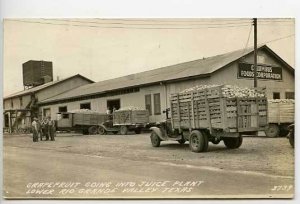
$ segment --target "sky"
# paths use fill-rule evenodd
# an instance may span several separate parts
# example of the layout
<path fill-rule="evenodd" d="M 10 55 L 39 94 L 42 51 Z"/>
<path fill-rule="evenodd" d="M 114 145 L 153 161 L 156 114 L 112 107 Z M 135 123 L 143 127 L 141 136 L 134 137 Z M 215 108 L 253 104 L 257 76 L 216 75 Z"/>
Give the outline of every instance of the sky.
<path fill-rule="evenodd" d="M 80 74 L 95 81 L 100 81 L 149 70 L 179 63 L 216 55 L 253 46 L 253 32 L 252 19 L 197 19 L 4 19 L 4 31 L 3 80 L 4 86 L 3 95 L 6 96 L 15 92 L 23 90 L 22 73 L 22 64 L 29 60 L 41 60 L 53 62 L 54 79 L 68 77 L 76 74 Z M 258 44 L 266 44 L 289 64 L 295 67 L 295 30 L 294 19 L 258 19 Z"/>

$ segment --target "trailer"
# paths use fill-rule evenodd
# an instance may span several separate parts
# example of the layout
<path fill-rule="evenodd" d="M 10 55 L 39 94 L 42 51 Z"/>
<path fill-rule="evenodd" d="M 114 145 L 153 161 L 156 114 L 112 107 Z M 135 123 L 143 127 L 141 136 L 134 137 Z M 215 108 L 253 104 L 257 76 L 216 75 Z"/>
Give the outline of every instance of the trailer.
<path fill-rule="evenodd" d="M 109 115 L 92 111 L 83 111 L 79 112 L 73 111 L 75 112 L 62 112 L 57 114 L 57 130 L 60 131 L 82 131 L 83 134 L 97 134 L 99 125 L 108 120 L 109 119 Z"/>
<path fill-rule="evenodd" d="M 288 133 L 288 126 L 294 123 L 295 105 L 295 101 L 292 99 L 270 99 L 272 100 L 268 100 L 268 108 L 269 124 L 265 131 L 266 136 L 271 137 L 286 136 Z"/>
<path fill-rule="evenodd" d="M 227 97 L 224 93 L 224 85 L 214 87 L 174 94 L 171 95 L 170 100 L 170 109 L 165 111 L 171 113 L 171 118 L 167 118 L 167 120 L 156 127 L 151 128 L 152 132 L 150 138 L 153 146 L 156 147 L 160 146 L 160 142 L 168 140 L 178 141 L 182 145 L 185 141 L 189 141 L 189 145 L 192 152 L 203 152 L 207 151 L 209 142 L 216 144 L 223 140 L 226 147 L 231 149 L 240 147 L 243 141 L 242 134 L 254 134 L 268 125 L 267 108 L 267 98 L 259 96 L 260 97 Z"/>
<path fill-rule="evenodd" d="M 105 121 L 105 122 L 100 125 L 98 130 L 99 134 L 104 134 L 108 132 L 111 132 L 115 134 L 119 132 L 121 133 L 119 134 L 126 135 L 129 131 L 133 131 L 137 134 L 140 134 L 143 127 L 144 129 L 149 122 L 149 112 L 146 110 L 130 110 L 132 109 L 124 110 L 126 109 L 122 109 L 120 110 L 114 111 L 112 115 L 112 120 Z"/>

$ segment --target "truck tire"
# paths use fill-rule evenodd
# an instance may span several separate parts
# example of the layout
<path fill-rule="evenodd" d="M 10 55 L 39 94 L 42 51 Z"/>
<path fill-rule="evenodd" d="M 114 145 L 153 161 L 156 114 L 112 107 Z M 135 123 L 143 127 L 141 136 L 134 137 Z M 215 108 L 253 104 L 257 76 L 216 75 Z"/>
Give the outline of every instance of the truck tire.
<path fill-rule="evenodd" d="M 200 152 L 207 151 L 208 143 L 208 139 L 206 134 L 204 134 L 197 130 L 193 130 L 191 134 L 189 140 L 189 146 L 191 150 L 191 151 L 196 152 Z"/>
<path fill-rule="evenodd" d="M 161 140 L 160 139 L 157 134 L 153 131 L 152 131 L 150 136 L 151 142 L 153 147 L 159 147 L 160 145 Z"/>
<path fill-rule="evenodd" d="M 278 125 L 276 124 L 269 124 L 265 131 L 266 136 L 269 137 L 278 137 L 280 131 Z"/>
<path fill-rule="evenodd" d="M 294 131 L 293 133 L 289 133 L 288 137 L 290 145 L 291 145 L 293 149 L 294 147 Z"/>
<path fill-rule="evenodd" d="M 106 132 L 107 131 L 103 128 L 105 127 L 99 126 L 98 128 L 98 132 L 100 135 L 104 135 Z"/>
<path fill-rule="evenodd" d="M 201 132 L 204 136 L 205 141 L 204 144 L 202 152 L 207 152 L 209 144 L 209 138 L 208 140 L 209 136 L 208 138 L 209 135 L 210 134 L 204 131 L 201 131 Z"/>
<path fill-rule="evenodd" d="M 234 149 L 238 148 L 242 145 L 243 139 L 244 138 L 240 135 L 239 137 L 235 138 L 223 138 L 224 143 L 227 148 L 230 149 Z"/>
<path fill-rule="evenodd" d="M 88 131 L 90 135 L 94 135 L 97 134 L 98 130 L 99 129 L 95 126 L 92 126 L 88 128 Z"/>
<path fill-rule="evenodd" d="M 120 129 L 120 134 L 123 135 L 127 135 L 128 131 L 128 130 L 127 126 L 121 126 Z"/>
<path fill-rule="evenodd" d="M 88 135 L 89 133 L 88 129 L 82 129 L 83 136 L 84 135 Z"/>
<path fill-rule="evenodd" d="M 140 134 L 141 132 L 141 128 L 137 128 L 133 131 L 137 134 Z"/>
<path fill-rule="evenodd" d="M 287 127 L 289 126 L 287 125 L 280 125 L 279 128 L 279 136 L 282 137 L 286 137 L 287 136 L 289 132 Z"/>

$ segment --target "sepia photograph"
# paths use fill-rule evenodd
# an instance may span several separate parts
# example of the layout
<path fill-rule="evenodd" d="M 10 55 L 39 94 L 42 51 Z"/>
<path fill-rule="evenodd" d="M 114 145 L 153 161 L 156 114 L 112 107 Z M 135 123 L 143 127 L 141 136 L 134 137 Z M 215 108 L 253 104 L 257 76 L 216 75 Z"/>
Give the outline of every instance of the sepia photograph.
<path fill-rule="evenodd" d="M 293 199 L 295 191 L 295 160 L 294 137 L 295 111 L 295 18 L 254 18 L 245 18 L 4 18 L 3 24 L 3 199 L 149 199 Z"/>

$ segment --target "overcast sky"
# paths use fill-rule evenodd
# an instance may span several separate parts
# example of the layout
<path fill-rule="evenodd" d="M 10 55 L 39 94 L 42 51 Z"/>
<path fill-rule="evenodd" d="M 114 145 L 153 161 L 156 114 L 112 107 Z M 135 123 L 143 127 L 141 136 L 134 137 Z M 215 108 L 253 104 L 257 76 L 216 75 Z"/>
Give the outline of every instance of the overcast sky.
<path fill-rule="evenodd" d="M 31 60 L 53 61 L 54 77 L 64 78 L 78 73 L 95 81 L 99 81 L 157 68 L 169 65 L 224 53 L 238 49 L 242 49 L 253 45 L 253 29 L 251 25 L 251 19 L 167 19 L 160 20 L 156 19 L 121 19 L 117 20 L 99 19 L 60 19 L 56 20 L 36 19 L 7 19 L 4 23 L 4 68 L 3 72 L 4 96 L 19 91 L 23 89 L 22 74 L 22 63 Z M 294 68 L 295 62 L 294 19 L 258 19 L 258 43 L 265 43 Z"/>

